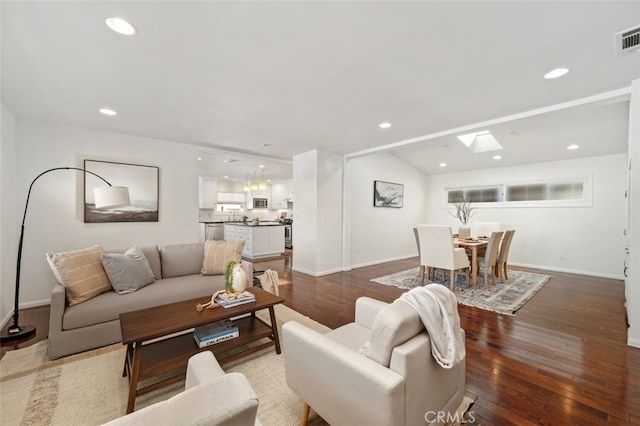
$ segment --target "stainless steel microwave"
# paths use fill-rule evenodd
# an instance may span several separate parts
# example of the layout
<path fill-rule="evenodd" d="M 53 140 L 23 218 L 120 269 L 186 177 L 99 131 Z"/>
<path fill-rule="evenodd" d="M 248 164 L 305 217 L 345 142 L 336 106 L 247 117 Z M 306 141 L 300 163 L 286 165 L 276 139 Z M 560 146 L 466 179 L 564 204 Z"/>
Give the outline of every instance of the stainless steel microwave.
<path fill-rule="evenodd" d="M 268 199 L 264 198 L 253 198 L 253 208 L 268 208 Z"/>

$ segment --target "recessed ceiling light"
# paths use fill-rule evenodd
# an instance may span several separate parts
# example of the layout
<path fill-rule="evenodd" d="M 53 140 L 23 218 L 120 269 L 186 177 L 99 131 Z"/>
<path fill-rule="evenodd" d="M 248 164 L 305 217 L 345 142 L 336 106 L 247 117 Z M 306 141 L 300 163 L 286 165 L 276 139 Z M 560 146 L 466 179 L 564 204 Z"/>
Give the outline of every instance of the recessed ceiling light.
<path fill-rule="evenodd" d="M 228 179 L 229 177 L 230 176 L 226 175 L 225 174 L 224 179 Z"/>
<path fill-rule="evenodd" d="M 579 148 L 579 145 L 575 144 L 574 144 L 567 146 L 566 150 L 575 150 Z"/>
<path fill-rule="evenodd" d="M 383 129 L 390 128 L 392 126 L 391 123 L 387 122 L 384 122 L 379 124 L 379 127 Z"/>
<path fill-rule="evenodd" d="M 226 163 L 233 164 L 237 164 L 241 162 L 241 160 L 230 158 L 228 158 L 223 161 Z"/>
<path fill-rule="evenodd" d="M 203 159 L 201 157 L 197 157 L 197 160 L 200 161 Z"/>
<path fill-rule="evenodd" d="M 492 158 L 495 160 L 499 160 L 503 158 L 499 155 L 496 155 Z"/>
<path fill-rule="evenodd" d="M 113 17 L 114 18 L 109 18 L 105 21 L 107 26 L 112 30 L 120 34 L 125 35 L 134 35 L 137 33 L 137 29 L 131 24 L 125 20 L 121 18 Z"/>
<path fill-rule="evenodd" d="M 262 165 L 258 165 L 259 168 L 264 168 L 265 166 L 261 164 Z"/>
<path fill-rule="evenodd" d="M 99 112 L 105 115 L 111 116 L 115 116 L 117 114 L 116 111 L 113 110 L 108 108 L 103 108 L 99 109 Z"/>
<path fill-rule="evenodd" d="M 444 163 L 440 163 L 439 166 L 442 167 L 446 167 L 447 165 L 447 164 L 443 162 Z"/>
<path fill-rule="evenodd" d="M 553 79 L 561 77 L 565 75 L 570 72 L 570 68 L 562 67 L 551 70 L 543 76 L 546 79 Z"/>

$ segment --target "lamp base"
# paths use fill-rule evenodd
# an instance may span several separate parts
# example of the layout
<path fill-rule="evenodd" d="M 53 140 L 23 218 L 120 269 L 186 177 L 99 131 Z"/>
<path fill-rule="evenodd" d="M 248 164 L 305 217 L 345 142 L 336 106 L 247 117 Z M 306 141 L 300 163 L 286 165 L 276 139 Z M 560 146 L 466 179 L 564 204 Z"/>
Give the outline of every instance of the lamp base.
<path fill-rule="evenodd" d="M 12 325 L 8 329 L 4 330 L 0 333 L 0 341 L 6 341 L 18 339 L 29 335 L 36 332 L 36 327 L 31 325 L 23 326 L 19 326 Z"/>

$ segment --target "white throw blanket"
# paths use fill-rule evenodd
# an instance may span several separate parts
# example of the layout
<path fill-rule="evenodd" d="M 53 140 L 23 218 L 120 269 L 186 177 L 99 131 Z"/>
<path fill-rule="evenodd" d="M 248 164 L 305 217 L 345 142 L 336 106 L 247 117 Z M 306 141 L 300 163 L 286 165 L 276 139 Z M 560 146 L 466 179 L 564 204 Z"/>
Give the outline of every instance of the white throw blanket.
<path fill-rule="evenodd" d="M 444 368 L 451 368 L 463 360 L 466 354 L 464 337 L 460 325 L 456 295 L 446 287 L 440 284 L 429 284 L 423 287 L 417 287 L 401 295 L 400 300 L 406 303 L 418 312 L 430 337 L 432 354 L 437 363 Z"/>
<path fill-rule="evenodd" d="M 263 274 L 258 277 L 261 285 L 264 290 L 273 294 L 279 297 L 279 280 L 278 273 L 275 271 L 267 269 Z"/>

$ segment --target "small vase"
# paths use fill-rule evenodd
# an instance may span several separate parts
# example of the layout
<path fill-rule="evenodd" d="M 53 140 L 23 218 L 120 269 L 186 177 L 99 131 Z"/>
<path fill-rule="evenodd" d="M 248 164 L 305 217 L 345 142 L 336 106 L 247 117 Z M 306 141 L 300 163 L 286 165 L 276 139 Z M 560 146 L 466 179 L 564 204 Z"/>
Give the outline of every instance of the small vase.
<path fill-rule="evenodd" d="M 238 293 L 242 292 L 246 289 L 248 284 L 247 280 L 247 276 L 244 270 L 240 264 L 236 264 L 233 268 L 232 273 L 232 284 L 234 292 Z"/>
<path fill-rule="evenodd" d="M 465 224 L 463 225 L 461 225 L 458 230 L 458 238 L 462 239 L 466 239 L 471 237 L 471 228 Z"/>

